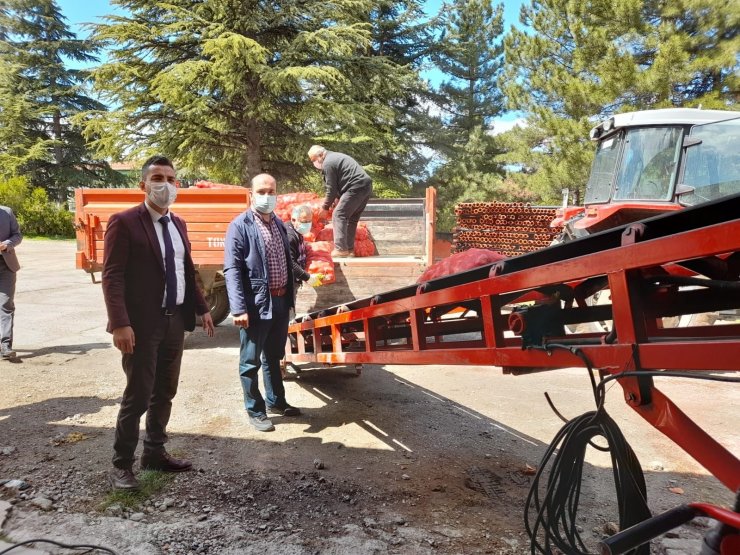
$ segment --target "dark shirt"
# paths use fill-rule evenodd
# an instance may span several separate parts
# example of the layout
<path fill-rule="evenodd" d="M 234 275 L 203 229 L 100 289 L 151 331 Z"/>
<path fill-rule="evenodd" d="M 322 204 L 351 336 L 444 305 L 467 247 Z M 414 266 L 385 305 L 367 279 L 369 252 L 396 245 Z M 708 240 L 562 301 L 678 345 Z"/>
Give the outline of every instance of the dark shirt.
<path fill-rule="evenodd" d="M 306 281 L 310 278 L 310 274 L 305 270 L 306 262 L 306 251 L 303 237 L 295 228 L 290 221 L 285 225 L 288 239 L 294 278 L 296 282 Z"/>
<path fill-rule="evenodd" d="M 372 188 L 372 180 L 360 164 L 348 155 L 336 152 L 327 151 L 323 163 L 322 172 L 325 184 L 326 193 L 323 205 L 324 210 L 330 209 L 335 199 L 339 198 L 346 192 L 351 189 Z"/>

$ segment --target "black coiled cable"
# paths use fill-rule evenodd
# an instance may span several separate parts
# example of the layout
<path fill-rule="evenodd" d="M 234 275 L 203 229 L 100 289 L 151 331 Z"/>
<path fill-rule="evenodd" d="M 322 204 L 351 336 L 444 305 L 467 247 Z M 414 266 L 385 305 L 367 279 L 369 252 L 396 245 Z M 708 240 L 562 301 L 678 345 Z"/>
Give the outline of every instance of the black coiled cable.
<path fill-rule="evenodd" d="M 611 455 L 619 512 L 620 529 L 624 529 L 651 516 L 646 499 L 646 484 L 639 461 L 616 424 L 603 409 L 589 412 L 571 420 L 561 428 L 542 459 L 530 490 L 525 507 L 525 526 L 531 542 L 531 553 L 553 554 L 553 547 L 570 555 L 587 555 L 589 552 L 580 536 L 576 523 L 586 448 L 597 435 L 605 438 Z M 544 472 L 549 467 L 546 489 L 542 495 L 540 481 Z M 644 546 L 635 551 L 635 555 L 649 555 L 649 546 Z"/>
<path fill-rule="evenodd" d="M 525 507 L 525 526 L 530 539 L 530 548 L 533 555 L 540 553 L 548 555 L 555 553 L 554 548 L 569 555 L 586 555 L 590 553 L 582 540 L 576 524 L 586 449 L 590 445 L 598 449 L 610 451 L 618 504 L 620 530 L 651 517 L 646 498 L 646 486 L 643 472 L 635 453 L 627 442 L 618 426 L 604 410 L 604 388 L 596 386 L 590 363 L 580 349 L 549 344 L 547 348 L 566 348 L 585 362 L 591 378 L 597 405 L 597 410 L 586 413 L 567 422 L 557 434 L 545 453 L 534 478 Z M 649 545 L 634 550 L 633 555 L 649 555 Z M 604 449 L 591 441 L 597 437 L 605 438 L 607 445 Z M 545 469 L 549 469 L 546 489 L 540 485 Z"/>

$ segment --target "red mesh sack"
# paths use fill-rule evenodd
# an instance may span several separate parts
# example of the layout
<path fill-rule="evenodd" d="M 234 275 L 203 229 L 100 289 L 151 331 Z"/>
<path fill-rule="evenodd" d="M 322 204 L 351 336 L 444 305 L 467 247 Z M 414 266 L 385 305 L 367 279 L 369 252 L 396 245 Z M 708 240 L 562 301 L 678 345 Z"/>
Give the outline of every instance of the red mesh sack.
<path fill-rule="evenodd" d="M 356 257 L 364 257 L 376 255 L 377 251 L 376 247 L 369 230 L 365 223 L 359 223 L 355 238 L 355 242 L 353 251 Z M 316 238 L 317 241 L 325 241 L 333 243 L 333 229 L 332 224 L 329 224 L 317 233 Z"/>
<path fill-rule="evenodd" d="M 358 226 L 355 238 L 354 253 L 356 257 L 363 257 L 372 256 L 377 254 L 377 249 L 370 232 L 366 225 L 361 222 Z"/>
<path fill-rule="evenodd" d="M 324 228 L 317 233 L 316 237 L 316 241 L 327 242 L 333 243 L 333 229 L 332 224 L 327 224 Z"/>
<path fill-rule="evenodd" d="M 275 213 L 282 221 L 288 223 L 291 219 L 293 209 L 297 206 L 302 205 L 306 205 L 310 207 L 312 211 L 312 232 L 315 234 L 322 230 L 324 226 L 323 222 L 319 221 L 318 214 L 322 207 L 323 199 L 314 193 L 304 192 L 290 193 L 278 195 L 276 204 Z M 307 241 L 314 241 L 313 234 L 310 239 L 303 237 Z"/>
<path fill-rule="evenodd" d="M 334 263 L 330 253 L 333 247 L 331 242 L 317 241 L 316 242 L 306 243 L 307 266 L 306 271 L 311 274 L 323 274 L 322 284 L 329 284 L 335 282 L 336 278 L 334 268 Z"/>
<path fill-rule="evenodd" d="M 418 278 L 417 283 L 428 281 L 475 268 L 503 260 L 507 257 L 498 252 L 485 249 L 471 249 L 458 253 L 454 254 L 438 262 L 430 267 Z"/>
<path fill-rule="evenodd" d="M 195 183 L 193 187 L 200 188 L 214 189 L 231 188 L 243 188 L 242 186 L 212 182 L 204 180 L 200 180 Z"/>

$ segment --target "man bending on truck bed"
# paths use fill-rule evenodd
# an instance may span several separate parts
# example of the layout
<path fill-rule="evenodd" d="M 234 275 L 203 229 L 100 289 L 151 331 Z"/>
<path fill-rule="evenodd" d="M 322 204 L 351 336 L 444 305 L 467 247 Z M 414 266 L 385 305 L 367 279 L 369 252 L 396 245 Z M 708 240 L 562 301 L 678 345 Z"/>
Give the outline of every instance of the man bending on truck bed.
<path fill-rule="evenodd" d="M 309 158 L 315 167 L 322 171 L 326 192 L 322 208 L 319 214 L 320 219 L 325 219 L 336 201 L 332 217 L 334 240 L 334 250 L 331 254 L 332 257 L 340 257 L 353 256 L 356 231 L 360 217 L 365 208 L 372 193 L 372 181 L 361 165 L 351 157 L 342 153 L 327 151 L 323 146 L 315 145 L 308 150 Z"/>
<path fill-rule="evenodd" d="M 194 330 L 196 313 L 200 315 L 203 327 L 209 336 L 213 336 L 214 330 L 212 318 L 202 292 L 196 284 L 195 272 L 185 222 L 169 210 L 177 195 L 175 172 L 172 161 L 158 155 L 144 162 L 140 186 L 146 195 L 143 203 L 111 216 L 106 229 L 102 280 L 103 292 L 108 315 L 108 331 L 112 333 L 114 346 L 121 351 L 126 381 L 116 425 L 113 464 L 108 480 L 114 489 L 129 490 L 138 489 L 139 484 L 133 472 L 134 454 L 138 443 L 140 418 L 146 412 L 146 430 L 140 462 L 141 468 L 170 472 L 190 471 L 192 465 L 189 461 L 174 458 L 166 452 L 164 445 L 167 440 L 166 430 L 178 384 L 184 343 L 184 332 Z"/>

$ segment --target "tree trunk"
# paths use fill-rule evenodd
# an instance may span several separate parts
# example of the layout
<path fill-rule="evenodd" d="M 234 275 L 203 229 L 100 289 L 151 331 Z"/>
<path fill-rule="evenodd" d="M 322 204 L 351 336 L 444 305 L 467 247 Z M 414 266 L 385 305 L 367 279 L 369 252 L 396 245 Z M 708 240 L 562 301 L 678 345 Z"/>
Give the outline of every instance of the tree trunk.
<path fill-rule="evenodd" d="M 61 116 L 59 110 L 54 110 L 53 116 L 52 127 L 53 135 L 55 140 L 55 144 L 53 148 L 54 160 L 57 167 L 57 175 L 59 175 L 63 164 L 63 149 L 62 145 L 63 137 L 63 132 L 61 122 Z M 66 185 L 62 183 L 55 183 L 55 197 L 58 202 L 66 202 Z"/>
<path fill-rule="evenodd" d="M 263 172 L 262 165 L 262 155 L 261 132 L 257 120 L 250 120 L 247 125 L 247 151 L 244 160 L 244 165 L 242 169 L 242 184 L 245 186 L 251 186 L 251 179 L 257 175 Z"/>

